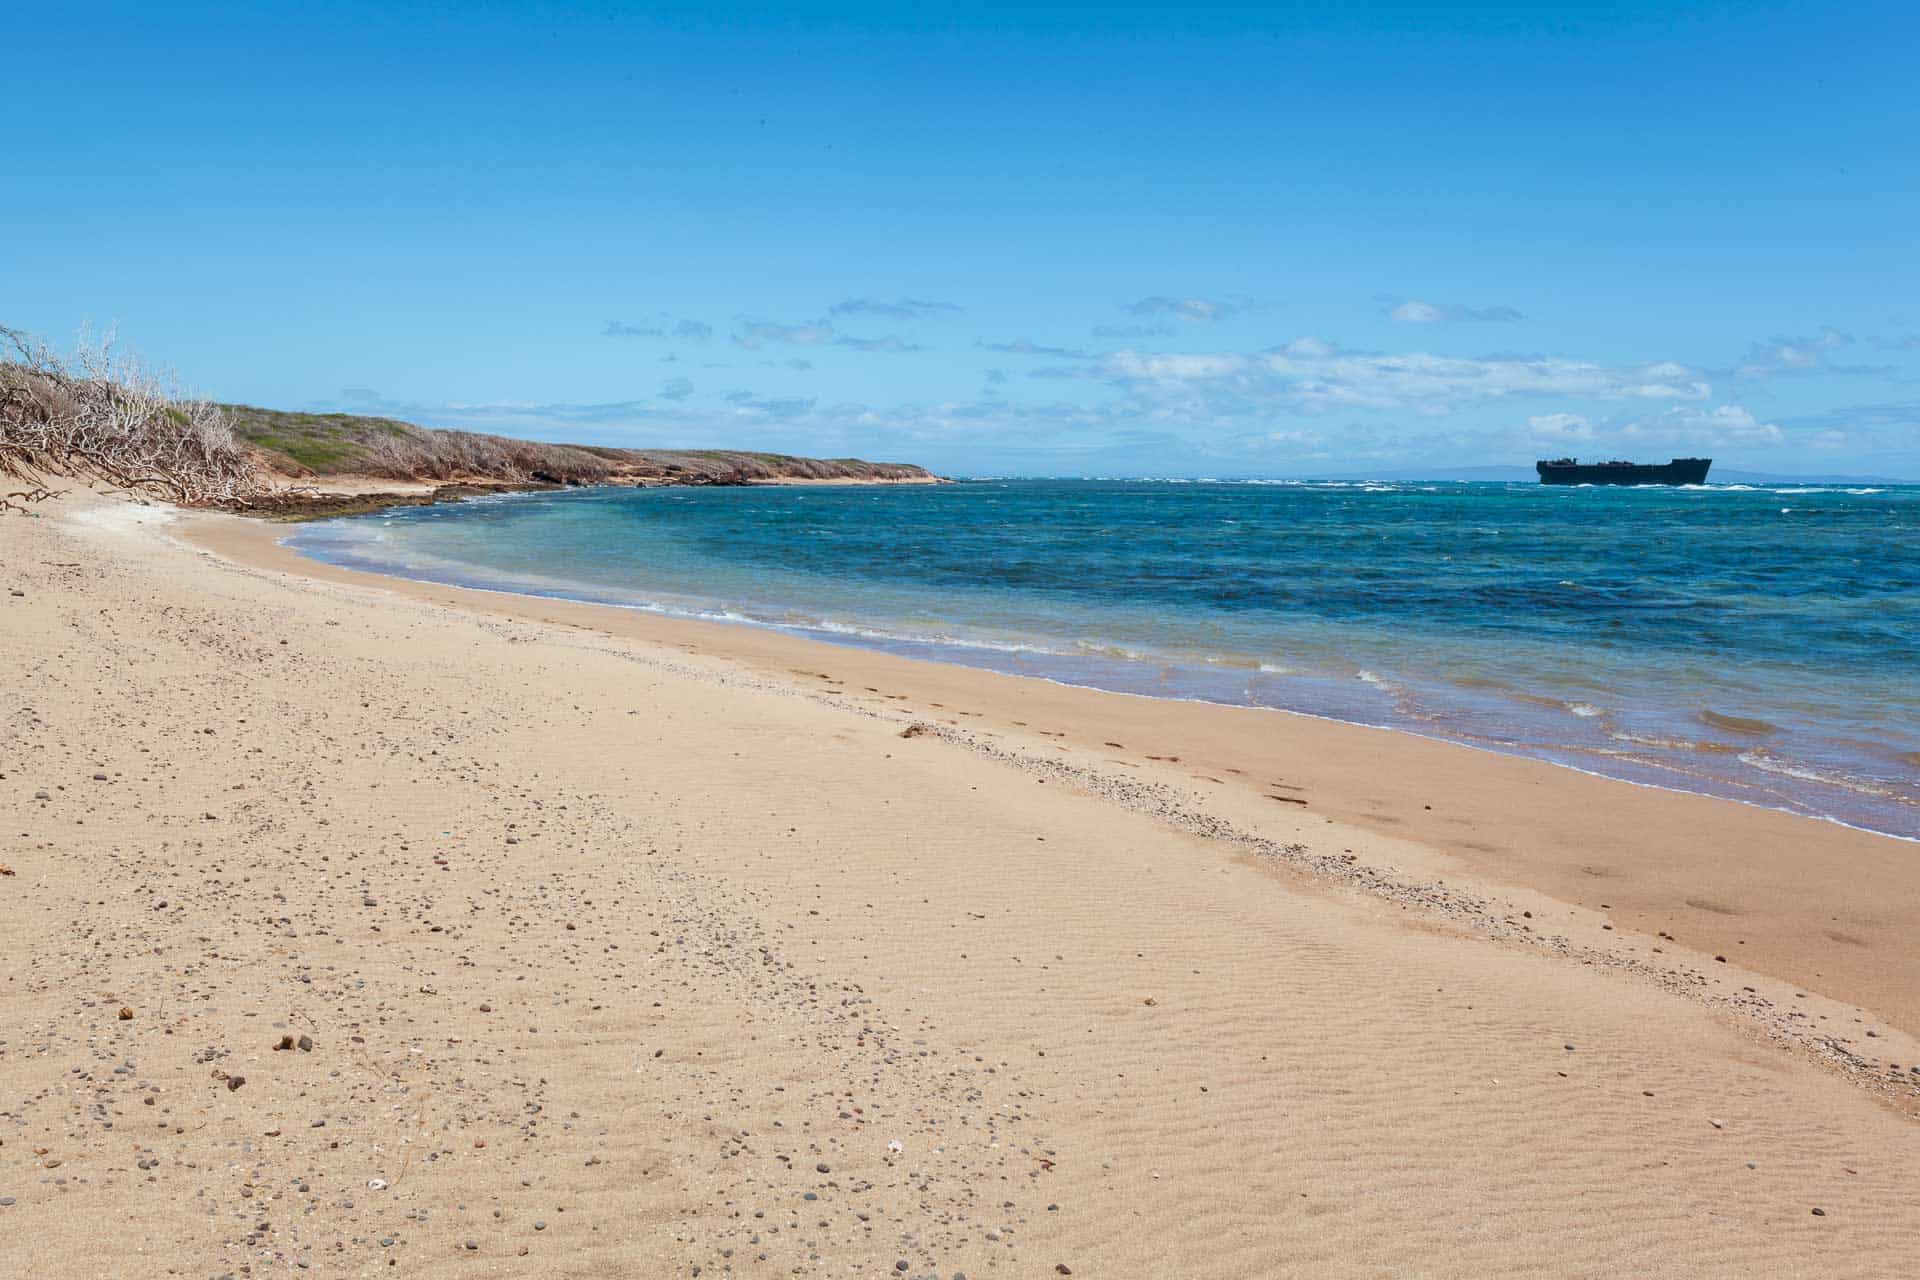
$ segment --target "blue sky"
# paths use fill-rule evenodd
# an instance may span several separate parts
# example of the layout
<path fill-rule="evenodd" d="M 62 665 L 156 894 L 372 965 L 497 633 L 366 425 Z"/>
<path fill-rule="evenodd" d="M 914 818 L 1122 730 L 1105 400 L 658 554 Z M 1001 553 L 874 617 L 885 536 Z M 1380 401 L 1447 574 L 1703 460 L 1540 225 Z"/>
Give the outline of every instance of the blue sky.
<path fill-rule="evenodd" d="M 592 4 L 190 4 L 22 8 L 7 18 L 9 99 L 18 105 L 0 173 L 0 321 L 60 340 L 91 319 L 218 398 L 604 443 L 731 446 L 922 461 L 954 473 L 1270 475 L 1702 452 L 1756 470 L 1920 474 L 1920 7 L 1823 4 L 1201 6 L 887 5 L 768 9 Z"/>

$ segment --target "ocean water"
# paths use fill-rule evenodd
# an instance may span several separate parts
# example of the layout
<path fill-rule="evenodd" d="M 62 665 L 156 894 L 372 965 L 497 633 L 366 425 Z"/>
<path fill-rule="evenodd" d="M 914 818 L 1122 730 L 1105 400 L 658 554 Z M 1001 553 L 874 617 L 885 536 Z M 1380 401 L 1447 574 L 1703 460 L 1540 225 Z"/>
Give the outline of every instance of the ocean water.
<path fill-rule="evenodd" d="M 1529 484 L 980 480 L 935 487 L 604 489 L 501 497 L 303 525 L 288 543 L 317 559 L 401 576 L 753 623 L 843 643 L 1137 694 L 1279 708 L 1425 734 L 1653 785 L 1705 792 L 1920 839 L 1920 487 L 1551 488 Z"/>

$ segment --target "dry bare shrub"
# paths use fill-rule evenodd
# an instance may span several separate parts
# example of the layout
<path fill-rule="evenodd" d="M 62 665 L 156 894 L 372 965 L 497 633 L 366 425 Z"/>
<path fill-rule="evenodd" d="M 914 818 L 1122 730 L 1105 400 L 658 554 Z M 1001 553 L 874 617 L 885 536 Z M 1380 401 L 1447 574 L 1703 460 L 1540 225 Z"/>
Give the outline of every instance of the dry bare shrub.
<path fill-rule="evenodd" d="M 450 429 L 416 429 L 406 434 L 363 439 L 364 457 L 355 468 L 395 479 L 430 480 L 481 479 L 504 482 L 544 482 L 562 484 L 589 484 L 605 480 L 618 471 L 614 464 L 584 449 Z"/>
<path fill-rule="evenodd" d="M 257 486 L 255 468 L 247 452 L 236 442 L 225 413 L 218 405 L 183 392 L 172 372 L 152 368 L 119 346 L 112 331 L 97 339 L 83 332 L 72 353 L 61 353 L 42 340 L 1 326 L 0 330 L 0 472 L 30 484 L 31 492 L 11 495 L 26 502 L 48 495 L 47 484 L 58 478 L 94 480 L 196 506 L 240 501 Z"/>

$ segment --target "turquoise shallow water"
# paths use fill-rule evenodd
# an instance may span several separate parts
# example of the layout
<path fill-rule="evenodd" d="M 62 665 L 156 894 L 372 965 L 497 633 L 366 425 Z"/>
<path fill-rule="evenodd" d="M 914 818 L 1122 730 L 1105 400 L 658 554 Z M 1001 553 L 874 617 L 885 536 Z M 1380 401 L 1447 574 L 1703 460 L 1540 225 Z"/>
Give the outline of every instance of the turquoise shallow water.
<path fill-rule="evenodd" d="M 330 562 L 404 576 L 770 625 L 834 641 L 1134 693 L 1282 708 L 1424 733 L 1641 782 L 1717 794 L 1920 838 L 1920 487 L 1547 488 L 1540 485 L 1006 480 L 923 487 L 590 490 L 489 499 L 304 525 L 289 544 Z"/>

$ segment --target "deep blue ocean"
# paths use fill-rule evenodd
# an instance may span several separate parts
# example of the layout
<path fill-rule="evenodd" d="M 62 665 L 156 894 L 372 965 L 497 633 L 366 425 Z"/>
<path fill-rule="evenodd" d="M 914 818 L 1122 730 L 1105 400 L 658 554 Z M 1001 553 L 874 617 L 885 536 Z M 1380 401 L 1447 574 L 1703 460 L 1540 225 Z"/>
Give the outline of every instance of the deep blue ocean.
<path fill-rule="evenodd" d="M 986 480 L 931 487 L 599 489 L 493 498 L 303 525 L 289 545 L 333 563 L 416 578 L 760 624 L 842 643 L 1139 694 L 1280 708 L 1417 732 L 1639 782 L 1710 793 L 1920 838 L 1920 487 L 1714 486 L 1679 488 L 1548 488 L 1536 484 Z"/>

